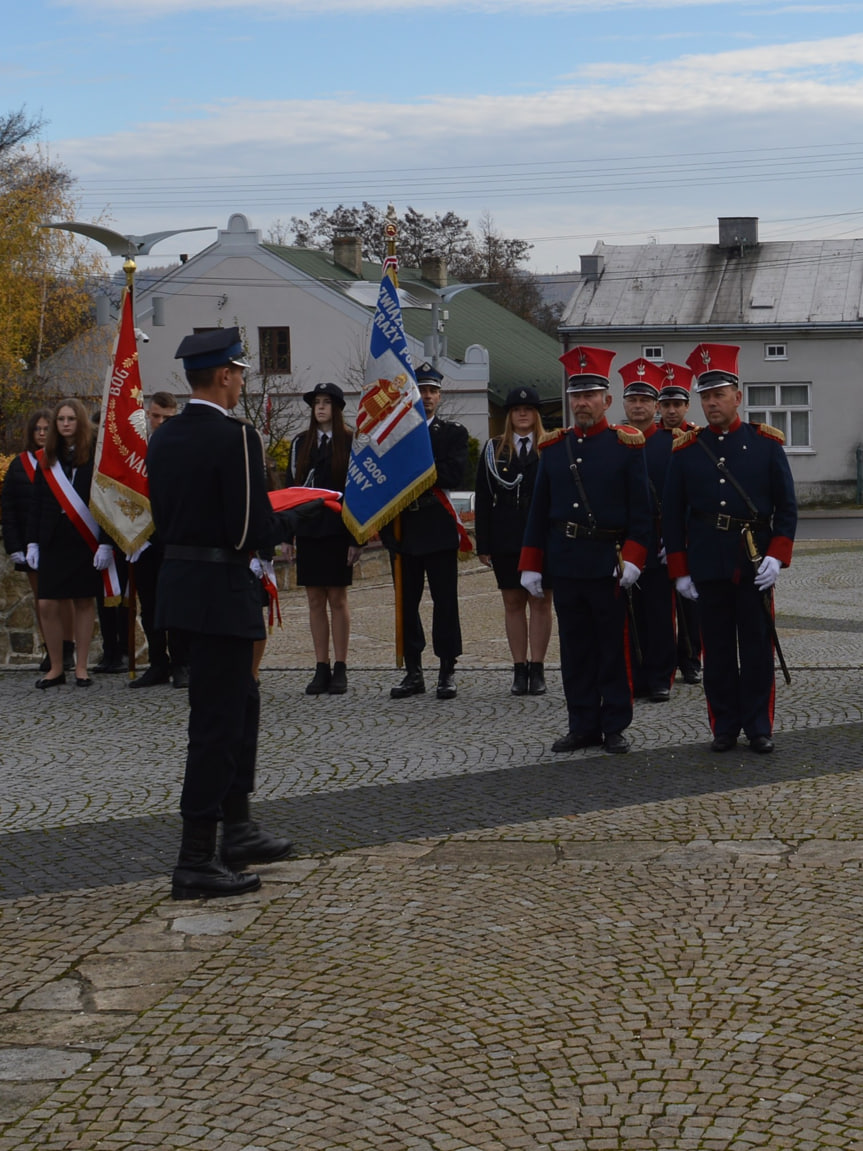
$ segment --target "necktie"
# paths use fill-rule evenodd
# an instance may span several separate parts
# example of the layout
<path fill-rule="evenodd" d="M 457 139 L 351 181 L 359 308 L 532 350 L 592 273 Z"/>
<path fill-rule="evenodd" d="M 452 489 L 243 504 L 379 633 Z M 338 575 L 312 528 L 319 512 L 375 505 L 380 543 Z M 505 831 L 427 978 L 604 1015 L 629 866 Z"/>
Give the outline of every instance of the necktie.
<path fill-rule="evenodd" d="M 518 459 L 521 464 L 527 461 L 528 453 L 529 437 L 524 437 L 520 438 L 520 445 L 518 453 Z"/>
<path fill-rule="evenodd" d="M 328 434 L 324 433 L 321 437 L 319 447 L 321 452 L 325 452 L 330 441 L 330 438 Z"/>

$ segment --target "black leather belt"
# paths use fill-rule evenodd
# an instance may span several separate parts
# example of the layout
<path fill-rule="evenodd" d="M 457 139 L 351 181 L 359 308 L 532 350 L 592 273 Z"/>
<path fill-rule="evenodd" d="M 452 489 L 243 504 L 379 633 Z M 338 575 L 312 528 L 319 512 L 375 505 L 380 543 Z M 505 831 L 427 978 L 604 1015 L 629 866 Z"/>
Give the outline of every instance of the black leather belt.
<path fill-rule="evenodd" d="M 691 514 L 695 518 L 711 524 L 716 530 L 725 531 L 742 531 L 746 529 L 764 529 L 770 527 L 770 521 L 764 518 L 752 519 L 743 519 L 731 516 L 724 513 L 710 513 L 693 510 Z"/>
<path fill-rule="evenodd" d="M 202 562 L 248 566 L 249 562 L 249 554 L 225 548 L 166 544 L 163 557 L 167 560 L 189 560 Z"/>
<path fill-rule="evenodd" d="M 601 529 L 578 523 L 558 520 L 554 525 L 568 538 L 582 538 L 602 540 L 619 540 L 623 538 L 625 532 L 621 529 Z"/>

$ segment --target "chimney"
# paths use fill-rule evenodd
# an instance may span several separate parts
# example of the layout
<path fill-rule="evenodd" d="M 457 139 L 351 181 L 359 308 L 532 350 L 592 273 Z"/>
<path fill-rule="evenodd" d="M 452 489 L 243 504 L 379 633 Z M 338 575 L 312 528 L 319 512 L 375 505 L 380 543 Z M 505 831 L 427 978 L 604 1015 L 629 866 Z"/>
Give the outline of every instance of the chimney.
<path fill-rule="evenodd" d="M 581 274 L 586 282 L 594 282 L 599 280 L 604 269 L 604 255 L 597 253 L 580 256 L 580 266 Z"/>
<path fill-rule="evenodd" d="M 446 288 L 448 281 L 448 271 L 446 262 L 444 257 L 436 254 L 430 249 L 423 253 L 421 264 L 421 277 L 438 288 Z"/>
<path fill-rule="evenodd" d="M 362 261 L 362 245 L 361 238 L 353 232 L 336 232 L 333 241 L 333 257 L 336 264 L 347 270 L 359 279 L 363 278 Z"/>
<path fill-rule="evenodd" d="M 742 250 L 758 246 L 758 217 L 718 217 L 719 246 L 728 249 Z"/>

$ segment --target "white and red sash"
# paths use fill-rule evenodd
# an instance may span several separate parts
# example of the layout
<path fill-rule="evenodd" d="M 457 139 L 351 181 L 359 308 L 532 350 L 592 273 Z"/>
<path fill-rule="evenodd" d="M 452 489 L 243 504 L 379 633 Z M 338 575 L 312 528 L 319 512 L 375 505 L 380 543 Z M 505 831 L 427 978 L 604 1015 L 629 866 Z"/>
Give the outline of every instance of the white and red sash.
<path fill-rule="evenodd" d="M 58 502 L 90 550 L 94 555 L 99 545 L 99 531 L 98 526 L 89 509 L 63 470 L 58 460 L 50 469 L 44 470 L 46 480 Z M 110 600 L 117 600 L 123 595 L 113 553 L 108 567 L 100 573 L 103 583 L 106 603 Z"/>
<path fill-rule="evenodd" d="M 43 448 L 36 453 L 28 451 L 21 452 L 19 456 L 23 467 L 29 481 L 34 482 L 36 473 L 43 454 Z"/>
<path fill-rule="evenodd" d="M 433 485 L 431 490 L 441 504 L 455 520 L 459 539 L 459 553 L 469 553 L 474 549 L 466 528 L 450 499 L 448 493 L 443 489 Z"/>

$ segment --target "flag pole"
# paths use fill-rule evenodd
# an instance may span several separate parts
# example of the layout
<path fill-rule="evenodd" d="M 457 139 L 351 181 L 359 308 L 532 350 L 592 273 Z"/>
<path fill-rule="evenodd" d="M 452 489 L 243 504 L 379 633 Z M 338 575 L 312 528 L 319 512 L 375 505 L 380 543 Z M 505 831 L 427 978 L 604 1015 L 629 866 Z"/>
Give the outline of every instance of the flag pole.
<path fill-rule="evenodd" d="M 136 621 L 137 609 L 134 564 L 128 563 L 127 568 L 128 590 L 127 626 L 128 640 L 128 677 L 130 681 L 136 679 Z M 124 260 L 123 268 L 126 278 L 126 288 L 130 297 L 132 316 L 134 325 L 135 315 L 134 279 L 136 269 L 136 263 L 130 255 Z"/>
<path fill-rule="evenodd" d="M 395 608 L 394 622 L 395 626 L 395 663 L 398 670 L 404 666 L 404 630 L 402 557 L 398 547 L 402 537 L 401 512 L 393 520 L 393 534 L 397 547 L 392 553 L 393 577 Z M 394 206 L 390 203 L 387 213 L 385 227 L 387 257 L 392 260 L 387 272 L 396 290 L 398 289 L 397 242 L 397 218 Z"/>

